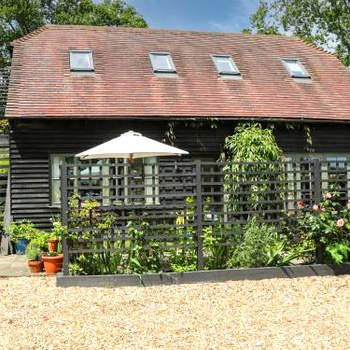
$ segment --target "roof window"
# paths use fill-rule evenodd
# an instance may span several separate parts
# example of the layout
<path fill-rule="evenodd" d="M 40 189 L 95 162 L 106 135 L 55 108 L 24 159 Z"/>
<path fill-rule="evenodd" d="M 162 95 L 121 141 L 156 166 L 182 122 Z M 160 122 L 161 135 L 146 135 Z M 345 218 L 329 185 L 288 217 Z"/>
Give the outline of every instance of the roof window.
<path fill-rule="evenodd" d="M 87 72 L 94 71 L 94 66 L 93 62 L 92 51 L 90 50 L 71 50 L 70 53 L 70 65 L 71 71 L 83 71 Z"/>
<path fill-rule="evenodd" d="M 217 70 L 220 75 L 240 75 L 240 72 L 238 68 L 230 55 L 213 55 L 212 58 L 216 67 Z"/>
<path fill-rule="evenodd" d="M 171 57 L 172 56 L 168 53 L 158 52 L 152 52 L 151 54 L 150 52 L 150 57 L 154 73 L 176 73 L 176 69 Z"/>
<path fill-rule="evenodd" d="M 311 77 L 300 61 L 299 59 L 291 58 L 286 58 L 282 60 L 289 73 L 292 78 L 311 78 Z"/>

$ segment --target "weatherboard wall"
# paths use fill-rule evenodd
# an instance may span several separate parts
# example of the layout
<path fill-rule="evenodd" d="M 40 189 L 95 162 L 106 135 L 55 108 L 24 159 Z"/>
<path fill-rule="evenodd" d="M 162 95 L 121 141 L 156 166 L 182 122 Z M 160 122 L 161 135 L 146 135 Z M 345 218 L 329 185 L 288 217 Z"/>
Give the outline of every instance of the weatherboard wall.
<path fill-rule="evenodd" d="M 134 120 L 52 120 L 44 121 L 24 119 L 11 122 L 10 148 L 11 190 L 11 213 L 15 221 L 25 218 L 32 220 L 39 227 L 50 228 L 50 217 L 59 214 L 59 208 L 51 206 L 50 189 L 50 154 L 58 154 L 62 153 L 75 154 L 89 148 L 113 138 L 129 130 L 134 130 L 160 141 L 166 139 L 165 135 L 168 129 L 168 121 Z M 236 123 L 232 121 L 217 122 L 217 127 L 213 129 L 210 122 L 206 122 L 200 127 L 188 124 L 176 123 L 175 128 L 175 146 L 189 151 L 193 158 L 216 159 L 222 150 L 225 137 L 233 133 Z M 313 146 L 316 152 L 350 152 L 350 125 L 312 124 Z M 275 131 L 278 142 L 284 152 L 303 152 L 307 148 L 305 133 L 301 127 L 290 131 L 281 124 Z"/>

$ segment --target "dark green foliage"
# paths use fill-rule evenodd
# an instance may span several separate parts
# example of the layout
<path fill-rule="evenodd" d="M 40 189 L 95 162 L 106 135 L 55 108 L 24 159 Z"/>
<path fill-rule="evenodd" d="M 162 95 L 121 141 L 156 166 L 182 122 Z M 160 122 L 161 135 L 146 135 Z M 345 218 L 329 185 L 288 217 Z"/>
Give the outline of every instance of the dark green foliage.
<path fill-rule="evenodd" d="M 350 66 L 350 3 L 346 0 L 271 0 L 273 1 L 260 0 L 260 4 L 258 9 L 251 17 L 251 28 L 244 32 L 251 31 L 258 33 L 269 34 L 276 34 L 285 32 L 292 33 L 306 41 L 331 50 L 335 52 L 340 58 L 344 65 Z"/>

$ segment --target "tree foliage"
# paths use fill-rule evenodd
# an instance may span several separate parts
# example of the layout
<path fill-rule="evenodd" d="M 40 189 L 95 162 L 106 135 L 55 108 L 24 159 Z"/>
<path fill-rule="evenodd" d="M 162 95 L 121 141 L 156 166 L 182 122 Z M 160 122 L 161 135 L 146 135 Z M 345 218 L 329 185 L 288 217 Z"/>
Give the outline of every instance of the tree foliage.
<path fill-rule="evenodd" d="M 291 33 L 306 41 L 336 53 L 340 58 L 343 64 L 350 67 L 350 0 L 260 0 L 259 6 L 257 10 L 251 17 L 251 28 L 244 31 L 265 34 L 276 34 Z"/>
<path fill-rule="evenodd" d="M 103 0 L 99 2 L 95 2 L 91 0 L 0 0 L 0 68 L 9 65 L 11 60 L 9 50 L 9 45 L 11 41 L 27 34 L 45 24 L 59 24 L 94 25 L 118 26 L 141 27 L 146 27 L 147 25 L 144 19 L 137 13 L 133 7 L 128 5 L 122 0 Z"/>

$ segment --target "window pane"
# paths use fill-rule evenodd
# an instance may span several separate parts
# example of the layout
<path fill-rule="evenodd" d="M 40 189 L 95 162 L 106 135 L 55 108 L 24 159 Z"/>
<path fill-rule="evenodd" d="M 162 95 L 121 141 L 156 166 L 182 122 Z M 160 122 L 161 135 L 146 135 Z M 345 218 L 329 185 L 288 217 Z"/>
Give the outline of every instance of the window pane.
<path fill-rule="evenodd" d="M 287 67 L 291 75 L 291 76 L 296 77 L 309 77 L 309 76 L 308 72 L 307 72 L 299 61 L 300 60 L 294 59 L 296 60 L 290 59 L 286 59 L 284 60 L 283 60 Z"/>
<path fill-rule="evenodd" d="M 230 56 L 213 56 L 213 59 L 217 69 L 219 73 L 224 74 L 239 74 L 239 71 L 235 64 Z"/>
<path fill-rule="evenodd" d="M 62 163 L 62 156 L 53 155 L 51 159 L 52 165 L 51 170 L 52 178 L 55 179 L 59 179 L 60 177 L 60 166 Z"/>
<path fill-rule="evenodd" d="M 155 55 L 154 58 L 154 63 L 157 69 L 163 70 L 167 70 L 171 69 L 171 65 L 170 64 L 169 59 L 167 56 Z"/>
<path fill-rule="evenodd" d="M 225 72 L 235 71 L 234 70 L 234 69 L 231 62 L 228 59 L 224 58 L 217 58 L 217 60 L 216 61 L 220 71 Z"/>
<path fill-rule="evenodd" d="M 168 72 L 175 72 L 176 70 L 171 58 L 172 57 L 168 54 L 156 53 L 151 53 L 150 55 L 153 68 L 155 72 L 159 71 Z"/>
<path fill-rule="evenodd" d="M 60 180 L 52 180 L 52 204 L 59 204 L 60 202 L 61 195 L 60 190 Z"/>
<path fill-rule="evenodd" d="M 91 52 L 84 52 L 72 51 L 70 54 L 71 69 L 78 70 L 92 70 L 93 68 L 92 60 L 92 56 Z"/>

